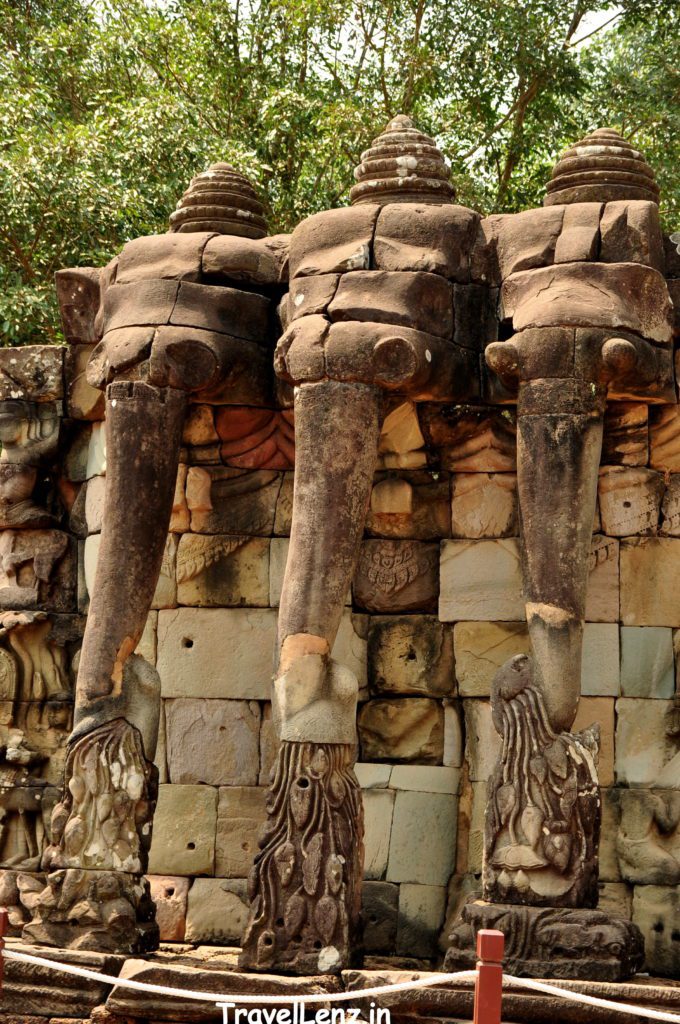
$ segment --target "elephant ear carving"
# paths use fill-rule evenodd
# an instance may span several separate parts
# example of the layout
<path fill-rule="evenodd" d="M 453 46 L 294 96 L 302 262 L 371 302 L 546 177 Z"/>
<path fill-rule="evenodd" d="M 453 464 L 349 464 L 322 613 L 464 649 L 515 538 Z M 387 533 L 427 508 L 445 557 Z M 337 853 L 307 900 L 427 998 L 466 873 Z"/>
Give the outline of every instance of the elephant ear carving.
<path fill-rule="evenodd" d="M 221 537 L 193 535 L 191 539 L 191 544 L 186 546 L 180 544 L 177 555 L 177 580 L 181 583 L 192 579 L 197 576 L 219 560 L 231 554 L 245 543 L 246 538 Z"/>

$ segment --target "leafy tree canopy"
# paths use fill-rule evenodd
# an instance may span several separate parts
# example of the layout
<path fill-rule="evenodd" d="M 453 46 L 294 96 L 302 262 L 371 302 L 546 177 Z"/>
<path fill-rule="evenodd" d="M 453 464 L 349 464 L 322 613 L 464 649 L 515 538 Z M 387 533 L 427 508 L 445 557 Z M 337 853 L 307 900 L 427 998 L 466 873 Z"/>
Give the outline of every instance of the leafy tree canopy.
<path fill-rule="evenodd" d="M 286 231 L 307 214 L 345 202 L 360 153 L 394 113 L 410 113 L 420 128 L 435 136 L 450 161 L 460 201 L 485 212 L 539 205 L 552 164 L 565 146 L 597 126 L 614 126 L 639 147 L 658 172 L 667 226 L 680 228 L 680 7 L 675 0 L 325 0 L 0 0 L 0 344 L 59 341 L 52 275 L 59 267 L 105 263 L 128 238 L 166 230 L 167 218 L 193 174 L 217 160 L 229 160 L 260 184 L 274 231 Z"/>

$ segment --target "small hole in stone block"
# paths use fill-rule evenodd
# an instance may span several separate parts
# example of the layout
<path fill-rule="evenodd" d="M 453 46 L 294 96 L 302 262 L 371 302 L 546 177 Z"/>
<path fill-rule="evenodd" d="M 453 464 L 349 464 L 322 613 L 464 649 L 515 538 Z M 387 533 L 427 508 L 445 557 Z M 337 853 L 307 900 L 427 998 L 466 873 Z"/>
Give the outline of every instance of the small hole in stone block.
<path fill-rule="evenodd" d="M 170 898 L 170 897 L 174 896 L 175 890 L 174 888 L 166 888 L 165 893 L 166 898 Z"/>
<path fill-rule="evenodd" d="M 657 933 L 662 933 L 664 930 L 664 926 L 663 922 L 657 921 L 653 926 L 652 930 Z"/>
<path fill-rule="evenodd" d="M 677 929 L 672 932 L 671 936 L 671 940 L 675 942 L 680 942 L 680 933 Z"/>
<path fill-rule="evenodd" d="M 266 935 L 263 940 L 265 946 L 269 946 L 273 945 L 273 939 L 270 935 Z"/>
<path fill-rule="evenodd" d="M 275 923 L 277 927 L 283 927 L 284 925 L 284 918 L 280 917 L 276 919 Z"/>
<path fill-rule="evenodd" d="M 624 501 L 623 503 L 623 507 L 627 509 L 630 508 L 632 503 L 629 501 Z"/>
<path fill-rule="evenodd" d="M 314 949 L 318 951 L 319 949 L 320 951 L 322 947 L 322 943 L 318 940 L 317 939 L 314 943 Z"/>
<path fill-rule="evenodd" d="M 371 915 L 369 918 L 369 923 L 372 925 L 376 925 L 378 919 L 376 915 Z"/>
<path fill-rule="evenodd" d="M 187 849 L 192 851 L 196 849 L 196 845 L 194 842 L 190 842 L 188 843 L 187 844 Z"/>
<path fill-rule="evenodd" d="M 190 649 L 193 647 L 194 643 L 193 639 L 186 637 L 182 638 L 182 647 L 186 649 Z"/>
<path fill-rule="evenodd" d="M 298 778 L 296 783 L 299 788 L 304 789 L 308 788 L 310 784 L 309 780 L 306 776 L 302 776 Z"/>

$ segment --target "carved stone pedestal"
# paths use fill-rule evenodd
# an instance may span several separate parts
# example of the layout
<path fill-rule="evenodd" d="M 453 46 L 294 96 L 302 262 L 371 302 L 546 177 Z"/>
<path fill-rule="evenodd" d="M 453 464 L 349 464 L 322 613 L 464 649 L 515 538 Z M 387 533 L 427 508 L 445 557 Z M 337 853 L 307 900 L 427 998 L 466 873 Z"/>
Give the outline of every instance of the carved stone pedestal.
<path fill-rule="evenodd" d="M 643 937 L 638 927 L 625 919 L 613 917 L 600 911 L 564 908 L 542 908 L 503 904 L 493 904 L 480 900 L 473 900 L 465 905 L 449 938 L 451 944 L 444 960 L 444 970 L 448 972 L 472 969 L 476 966 L 476 936 L 479 929 L 498 929 L 505 934 L 504 969 L 511 975 L 541 978 L 578 979 L 596 981 L 617 982 L 629 979 L 641 969 L 644 961 L 644 946 Z"/>
<path fill-rule="evenodd" d="M 55 806 L 51 819 L 52 844 L 45 851 L 41 867 L 48 872 L 45 886 L 38 877 L 19 874 L 17 881 L 21 902 L 32 917 L 22 932 L 25 941 L 67 948 L 106 952 L 137 953 L 157 948 L 159 937 L 148 883 L 144 878 L 157 790 L 157 768 L 145 757 L 143 737 L 138 729 L 123 718 L 115 718 L 73 740 L 65 766 L 65 786 L 61 801 Z"/>
<path fill-rule="evenodd" d="M 47 876 L 47 886 L 38 892 L 21 891 L 22 903 L 32 912 L 32 921 L 24 927 L 22 935 L 25 942 L 76 950 L 81 949 L 107 953 L 127 953 L 134 954 L 152 951 L 159 945 L 159 928 L 155 921 L 155 906 L 150 896 L 148 881 L 142 876 L 116 871 L 103 871 L 70 868 L 53 871 Z"/>
<path fill-rule="evenodd" d="M 249 882 L 251 914 L 239 963 L 241 968 L 299 974 L 335 973 L 354 965 L 360 956 L 360 888 L 363 859 L 363 810 L 359 785 L 353 770 L 355 751 L 352 744 L 282 742 L 274 780 L 269 794 L 268 815 Z"/>

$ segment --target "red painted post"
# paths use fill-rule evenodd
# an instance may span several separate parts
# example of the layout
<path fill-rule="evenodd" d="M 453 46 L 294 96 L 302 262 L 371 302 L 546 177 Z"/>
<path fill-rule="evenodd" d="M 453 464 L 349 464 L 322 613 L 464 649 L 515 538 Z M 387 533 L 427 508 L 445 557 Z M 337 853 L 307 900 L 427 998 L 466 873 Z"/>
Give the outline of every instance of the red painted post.
<path fill-rule="evenodd" d="M 477 933 L 477 976 L 475 982 L 474 1007 L 474 1024 L 501 1024 L 502 980 L 502 962 L 504 951 L 504 934 L 497 930 L 482 930 Z"/>
<path fill-rule="evenodd" d="M 3 953 L 5 946 L 5 937 L 8 927 L 8 911 L 4 908 L 0 908 L 0 996 L 2 993 L 2 987 L 4 975 L 4 958 Z"/>

